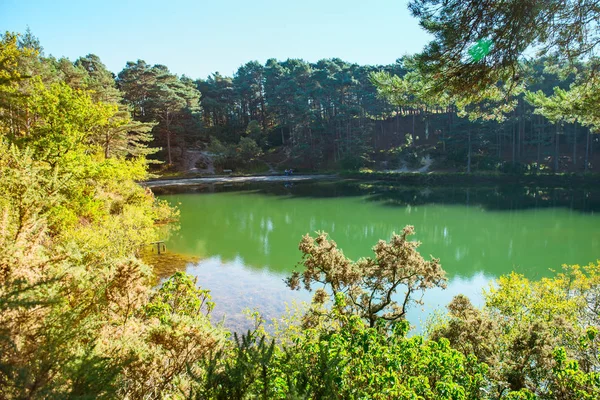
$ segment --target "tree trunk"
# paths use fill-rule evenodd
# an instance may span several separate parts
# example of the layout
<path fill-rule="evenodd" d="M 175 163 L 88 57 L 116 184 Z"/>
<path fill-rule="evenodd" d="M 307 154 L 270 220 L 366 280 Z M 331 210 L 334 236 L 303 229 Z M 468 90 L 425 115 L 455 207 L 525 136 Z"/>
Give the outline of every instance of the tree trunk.
<path fill-rule="evenodd" d="M 496 133 L 497 139 L 497 158 L 500 159 L 501 155 L 501 138 L 500 129 L 497 129 Z"/>
<path fill-rule="evenodd" d="M 442 130 L 441 134 L 442 134 L 441 138 L 442 140 L 442 144 L 444 154 L 446 151 L 446 142 L 444 132 L 444 130 Z"/>
<path fill-rule="evenodd" d="M 520 97 L 519 99 L 519 113 L 518 117 L 517 134 L 517 155 L 516 157 L 518 162 L 521 162 L 521 157 L 522 127 L 523 119 L 522 106 L 522 102 Z"/>
<path fill-rule="evenodd" d="M 516 125 L 513 121 L 512 128 L 512 164 L 515 165 L 516 159 Z M 516 111 L 512 114 L 516 116 Z"/>
<path fill-rule="evenodd" d="M 554 166 L 554 172 L 558 174 L 559 166 L 559 123 L 556 124 L 555 143 Z"/>
<path fill-rule="evenodd" d="M 167 130 L 167 140 L 168 158 L 168 164 L 171 165 L 172 165 L 171 149 L 170 140 L 170 132 L 171 131 Z"/>
<path fill-rule="evenodd" d="M 590 139 L 590 135 L 591 131 L 588 127 L 586 138 L 586 142 L 585 159 L 585 167 L 584 171 L 586 172 L 588 171 L 589 159 L 589 155 Z"/>
<path fill-rule="evenodd" d="M 413 110 L 412 121 L 412 145 L 413 147 L 416 146 L 416 142 L 415 127 L 415 117 L 416 112 L 417 111 Z"/>
<path fill-rule="evenodd" d="M 109 147 L 110 149 L 109 140 L 109 135 L 108 130 L 107 133 L 105 135 L 105 145 L 104 147 L 105 159 L 108 159 L 110 154 L 110 152 Z"/>
<path fill-rule="evenodd" d="M 170 141 L 171 137 L 170 126 L 169 113 L 167 110 L 166 115 L 166 124 L 167 142 L 168 160 L 168 164 L 172 166 L 171 146 Z"/>
<path fill-rule="evenodd" d="M 259 87 L 260 95 L 261 115 L 263 131 L 266 135 L 267 129 L 266 108 L 264 95 L 263 91 L 263 87 L 262 82 Z"/>
<path fill-rule="evenodd" d="M 351 140 L 350 139 L 351 135 L 351 131 L 350 122 L 351 121 L 347 120 L 346 127 L 346 151 L 350 152 L 350 144 Z"/>
<path fill-rule="evenodd" d="M 468 135 L 468 150 L 467 169 L 467 174 L 470 174 L 471 172 L 471 154 L 472 150 L 471 141 L 471 131 L 469 128 Z"/>
<path fill-rule="evenodd" d="M 538 127 L 538 158 L 537 156 L 538 169 L 540 168 L 540 164 L 542 155 L 542 126 Z"/>
<path fill-rule="evenodd" d="M 576 125 L 573 125 L 573 161 L 572 159 L 573 166 L 576 166 L 577 162 L 576 157 L 577 137 L 577 129 Z"/>

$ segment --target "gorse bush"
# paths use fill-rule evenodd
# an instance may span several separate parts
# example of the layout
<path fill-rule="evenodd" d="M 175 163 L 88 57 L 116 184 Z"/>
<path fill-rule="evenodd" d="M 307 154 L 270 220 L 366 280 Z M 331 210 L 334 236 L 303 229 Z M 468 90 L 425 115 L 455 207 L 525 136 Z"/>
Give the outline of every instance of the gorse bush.
<path fill-rule="evenodd" d="M 160 397 L 179 392 L 185 380 L 189 363 L 199 359 L 222 342 L 226 334 L 210 323 L 204 309 L 190 306 L 207 299 L 208 293 L 201 291 L 186 277 L 176 276 L 157 294 L 151 289 L 154 279 L 151 269 L 139 259 L 143 247 L 158 238 L 156 224 L 176 218 L 176 212 L 154 198 L 151 192 L 134 183 L 147 177 L 146 164 L 140 141 L 126 152 L 108 151 L 99 139 L 118 124 L 128 123 L 128 116 L 121 113 L 117 104 L 94 100 L 91 92 L 75 88 L 61 81 L 46 84 L 44 75 L 26 79 L 23 70 L 35 56 L 32 52 L 17 48 L 15 35 L 6 34 L 0 44 L 0 59 L 4 60 L 0 69 L 0 167 L 3 183 L 0 188 L 0 385 L 2 398 L 60 398 L 75 397 L 98 398 L 137 398 Z M 174 306 L 168 295 L 185 297 L 188 307 Z M 134 142 L 138 137 L 134 127 L 127 143 Z M 162 310 L 164 314 L 147 312 L 151 308 Z"/>
<path fill-rule="evenodd" d="M 465 296 L 456 296 L 448 306 L 449 315 L 431 325 L 429 337 L 434 340 L 448 339 L 453 347 L 467 354 L 472 354 L 489 366 L 489 393 L 492 398 L 501 397 L 507 393 L 517 392 L 526 394 L 532 398 L 597 398 L 600 393 L 600 385 L 598 341 L 598 291 L 600 287 L 600 264 L 591 264 L 585 267 L 567 266 L 555 278 L 532 282 L 515 273 L 498 278 L 495 286 L 485 293 L 485 306 L 481 309 L 475 308 Z"/>
<path fill-rule="evenodd" d="M 381 326 L 370 328 L 357 316 L 348 316 L 340 307 L 334 307 L 332 311 L 337 327 L 325 329 L 310 328 L 304 330 L 289 343 L 283 344 L 255 332 L 249 332 L 241 337 L 235 336 L 235 342 L 226 350 L 221 350 L 203 364 L 204 374 L 196 377 L 197 388 L 195 398 L 237 399 L 246 398 L 332 398 L 347 399 L 370 398 L 378 399 L 399 398 L 457 399 L 480 398 L 487 368 L 485 364 L 479 364 L 473 356 L 467 357 L 450 347 L 447 339 L 437 342 L 425 340 L 419 336 L 407 339 L 408 324 L 404 321 L 391 323 L 386 331 Z"/>
<path fill-rule="evenodd" d="M 393 322 L 405 318 L 408 307 L 414 302 L 419 303 L 415 295 L 433 287 L 445 287 L 445 273 L 437 259 L 425 260 L 417 250 L 420 243 L 408 240 L 407 237 L 414 234 L 414 227 L 406 226 L 401 235 L 394 234 L 389 243 L 382 240 L 373 248 L 376 258 L 362 258 L 355 263 L 345 257 L 334 241 L 329 241 L 326 233 L 320 233 L 314 239 L 308 235 L 304 236 L 299 247 L 303 255 L 302 264 L 305 270 L 301 273 L 296 271 L 286 282 L 291 289 L 298 289 L 301 281 L 308 291 L 316 284 L 323 286 L 315 292 L 312 313 L 319 315 L 319 308 L 329 296 L 327 289 L 339 304 L 338 295 L 342 296 L 346 313 L 360 316 L 372 327 L 380 320 Z M 404 290 L 404 298 L 397 302 L 393 296 L 399 290 Z"/>

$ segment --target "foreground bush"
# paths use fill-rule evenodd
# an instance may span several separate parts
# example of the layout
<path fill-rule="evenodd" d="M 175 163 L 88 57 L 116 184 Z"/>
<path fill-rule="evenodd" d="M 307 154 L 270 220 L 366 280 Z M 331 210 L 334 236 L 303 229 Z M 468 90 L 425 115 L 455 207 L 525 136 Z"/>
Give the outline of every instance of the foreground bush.
<path fill-rule="evenodd" d="M 293 288 L 302 280 L 307 288 L 322 285 L 316 292 L 311 307 L 283 330 L 272 336 L 258 330 L 240 337 L 202 363 L 202 374 L 195 376 L 194 398 L 324 398 L 357 399 L 361 398 L 438 399 L 592 399 L 600 397 L 600 379 L 598 354 L 598 328 L 600 289 L 600 265 L 565 267 L 564 272 L 534 283 L 515 273 L 501 277 L 486 294 L 486 305 L 481 309 L 474 308 L 465 296 L 457 296 L 449 306 L 449 314 L 434 321 L 425 336 L 407 336 L 409 328 L 404 316 L 406 305 L 414 301 L 415 288 L 426 287 L 422 275 L 444 277 L 437 261 L 427 262 L 416 251 L 418 243 L 406 241 L 413 230 L 408 226 L 400 236 L 394 236 L 389 243 L 381 241 L 374 248 L 376 259 L 348 260 L 332 241 L 321 233 L 314 239 L 307 235 L 300 244 L 304 270 L 293 275 L 288 282 Z M 376 300 L 371 303 L 380 314 L 369 312 L 358 299 L 365 295 Z M 395 307 L 394 298 L 399 298 L 405 307 Z M 393 299 L 381 308 L 378 302 L 382 299 Z M 400 314 L 392 314 L 384 308 L 388 305 Z M 402 280 L 408 270 L 410 279 Z"/>
<path fill-rule="evenodd" d="M 277 345 L 251 333 L 238 340 L 227 356 L 221 352 L 206 365 L 206 373 L 197 379 L 198 388 L 195 398 L 229 399 L 234 398 L 273 398 L 354 399 L 370 398 L 377 399 L 411 399 L 415 398 L 436 399 L 469 399 L 480 398 L 487 367 L 451 348 L 448 341 L 427 341 L 420 337 L 406 338 L 407 328 L 406 322 L 396 323 L 392 331 L 386 334 L 379 328 L 369 328 L 357 317 L 339 317 L 340 328 L 335 330 L 323 330 L 309 329 L 294 339 L 293 344 Z"/>
<path fill-rule="evenodd" d="M 449 315 L 432 324 L 429 337 L 435 340 L 448 339 L 452 347 L 489 365 L 489 393 L 492 398 L 498 398 L 514 392 L 522 393 L 527 398 L 560 399 L 600 398 L 599 321 L 600 263 L 586 266 L 564 266 L 564 271 L 555 277 L 533 282 L 515 273 L 500 277 L 492 287 L 484 293 L 486 305 L 481 309 L 475 308 L 465 296 L 456 296 L 448 306 Z"/>
<path fill-rule="evenodd" d="M 135 182 L 148 177 L 143 148 L 126 112 L 120 111 L 118 104 L 95 100 L 92 92 L 71 86 L 55 75 L 49 84 L 42 75 L 29 78 L 31 66 L 41 61 L 30 50 L 18 48 L 15 35 L 6 34 L 0 42 L 0 172 L 3 181 L 0 187 L 0 398 L 158 398 L 180 393 L 185 384 L 189 366 L 220 346 L 226 333 L 211 324 L 207 307 L 180 307 L 172 298 L 183 297 L 186 304 L 207 304 L 207 293 L 199 290 L 189 277 L 176 275 L 157 293 L 152 288 L 155 281 L 152 271 L 139 257 L 144 246 L 158 239 L 157 225 L 175 218 L 177 213 Z"/>

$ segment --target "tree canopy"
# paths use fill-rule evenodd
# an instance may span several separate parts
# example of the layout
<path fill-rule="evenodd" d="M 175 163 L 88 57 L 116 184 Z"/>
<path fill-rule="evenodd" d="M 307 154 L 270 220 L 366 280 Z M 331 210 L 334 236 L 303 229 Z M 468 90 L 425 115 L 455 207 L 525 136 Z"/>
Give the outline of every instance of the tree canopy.
<path fill-rule="evenodd" d="M 531 83 L 527 65 L 534 56 L 538 58 L 545 57 L 548 66 L 558 70 L 566 77 L 572 73 L 576 80 L 571 86 L 572 94 L 567 96 L 565 90 L 560 90 L 553 96 L 548 93 L 532 93 L 526 98 L 537 108 L 537 112 L 555 122 L 558 106 L 564 119 L 577 122 L 595 128 L 597 123 L 592 116 L 598 113 L 589 107 L 596 103 L 592 88 L 597 86 L 596 73 L 599 65 L 596 53 L 600 38 L 600 10 L 598 1 L 460 1 L 414 0 L 408 5 L 413 15 L 419 19 L 421 27 L 433 35 L 434 39 L 421 54 L 415 56 L 417 66 L 422 73 L 433 78 L 432 90 L 437 93 L 448 91 L 474 102 L 485 101 L 488 88 L 501 87 L 509 96 L 516 88 L 527 86 Z M 485 52 L 480 52 L 474 57 L 483 42 L 485 42 Z"/>

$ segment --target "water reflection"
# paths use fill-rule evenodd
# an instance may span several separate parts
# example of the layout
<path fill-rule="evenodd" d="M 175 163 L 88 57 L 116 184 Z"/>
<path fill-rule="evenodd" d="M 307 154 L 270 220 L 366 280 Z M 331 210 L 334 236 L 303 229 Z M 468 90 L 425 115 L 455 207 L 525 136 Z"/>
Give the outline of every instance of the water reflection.
<path fill-rule="evenodd" d="M 441 186 L 429 187 L 410 185 L 405 186 L 394 182 L 370 182 L 348 180 L 344 181 L 299 182 L 290 187 L 280 183 L 250 182 L 224 185 L 220 183 L 173 186 L 152 188 L 154 192 L 160 195 L 186 193 L 255 192 L 267 195 L 286 196 L 305 198 L 327 198 L 331 197 L 368 196 L 370 201 L 378 202 L 391 206 L 411 206 L 427 204 L 439 204 L 483 207 L 488 210 L 515 210 L 565 207 L 570 210 L 594 213 L 600 210 L 600 188 L 558 188 L 506 185 L 469 187 L 451 186 Z"/>
<path fill-rule="evenodd" d="M 200 257 L 204 260 L 189 267 L 189 271 L 198 277 L 201 285 L 212 290 L 217 304 L 216 315 L 227 314 L 227 321 L 238 327 L 244 327 L 243 308 L 259 307 L 267 316 L 276 316 L 284 310 L 283 301 L 310 298 L 286 289 L 282 281 L 301 258 L 297 246 L 302 235 L 319 230 L 327 231 L 350 258 L 372 255 L 371 248 L 379 239 L 388 239 L 394 231 L 398 232 L 408 223 L 416 226 L 418 240 L 422 241 L 421 254 L 439 257 L 451 280 L 447 291 L 432 291 L 427 296 L 423 312 L 414 309 L 409 318 L 415 326 L 433 308 L 446 305 L 455 294 L 463 293 L 480 300 L 481 289 L 494 277 L 515 270 L 533 278 L 550 275 L 549 268 L 558 269 L 562 263 L 587 263 L 600 257 L 600 219 L 597 212 L 598 193 L 591 190 L 537 189 L 497 187 L 491 188 L 464 188 L 452 187 L 434 188 L 394 186 L 383 183 L 370 184 L 352 182 L 344 184 L 311 184 L 299 183 L 287 188 L 281 184 L 261 185 L 194 187 L 193 192 L 163 196 L 181 209 L 181 230 L 167 243 L 170 250 Z"/>
<path fill-rule="evenodd" d="M 259 310 L 261 314 L 268 322 L 285 314 L 287 306 L 295 303 L 299 304 L 310 301 L 312 294 L 304 290 L 294 291 L 287 288 L 283 283 L 284 274 L 271 273 L 266 270 L 258 270 L 247 268 L 242 258 L 238 257 L 232 261 L 225 262 L 219 257 L 212 257 L 187 266 L 187 272 L 197 277 L 202 287 L 211 289 L 212 300 L 217 303 L 212 315 L 213 321 L 223 321 L 228 328 L 237 332 L 243 332 L 253 328 L 254 322 L 249 318 L 246 311 Z M 484 304 L 481 289 L 487 287 L 492 277 L 480 272 L 468 278 L 456 277 L 450 280 L 447 288 L 443 290 L 438 288 L 428 291 L 423 298 L 423 305 L 417 305 L 409 309 L 408 318 L 416 333 L 421 331 L 428 317 L 436 310 L 442 310 L 456 294 L 463 294 L 469 296 L 474 304 L 478 306 Z M 401 298 L 399 293 L 397 300 Z"/>
<path fill-rule="evenodd" d="M 285 286 L 281 275 L 271 273 L 267 270 L 259 270 L 247 268 L 243 257 L 239 256 L 230 261 L 224 261 L 219 257 L 212 257 L 202 260 L 197 263 L 188 265 L 187 272 L 197 277 L 200 285 L 204 288 L 210 289 L 212 298 L 217 303 L 212 315 L 214 322 L 223 320 L 228 328 L 238 332 L 242 332 L 253 327 L 253 322 L 244 315 L 244 310 L 251 310 L 258 309 L 264 317 L 269 320 L 285 313 L 285 303 L 295 301 L 310 301 L 311 295 L 305 291 L 292 291 Z"/>

